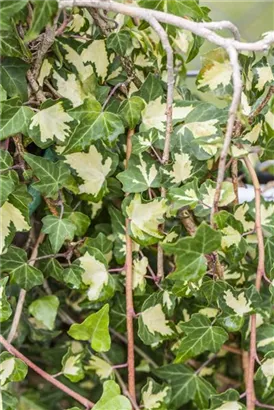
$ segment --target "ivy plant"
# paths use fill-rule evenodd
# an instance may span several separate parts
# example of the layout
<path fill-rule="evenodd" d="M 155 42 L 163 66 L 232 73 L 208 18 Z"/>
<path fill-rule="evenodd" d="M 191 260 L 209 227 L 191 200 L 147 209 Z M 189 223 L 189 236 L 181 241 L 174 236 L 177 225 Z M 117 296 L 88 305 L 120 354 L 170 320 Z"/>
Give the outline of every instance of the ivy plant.
<path fill-rule="evenodd" d="M 269 184 L 261 188 L 255 165 L 260 162 L 273 177 L 274 133 L 274 89 L 273 32 L 268 32 L 255 43 L 244 43 L 236 26 L 229 22 L 212 22 L 210 10 L 195 0 L 86 1 L 82 0 L 11 0 L 1 1 L 0 152 L 1 277 L 0 286 L 1 353 L 0 358 L 0 409 L 81 410 L 87 409 L 102 410 L 229 410 L 274 408 L 274 320 L 272 307 L 274 294 L 274 200 L 267 193 Z M 200 63 L 195 86 L 190 89 L 188 79 L 189 63 L 198 55 Z M 242 181 L 250 185 L 252 194 L 246 202 L 240 194 L 246 190 Z M 203 53 L 201 47 L 210 43 L 210 51 Z M 229 37 L 222 37 L 222 28 L 229 31 Z"/>

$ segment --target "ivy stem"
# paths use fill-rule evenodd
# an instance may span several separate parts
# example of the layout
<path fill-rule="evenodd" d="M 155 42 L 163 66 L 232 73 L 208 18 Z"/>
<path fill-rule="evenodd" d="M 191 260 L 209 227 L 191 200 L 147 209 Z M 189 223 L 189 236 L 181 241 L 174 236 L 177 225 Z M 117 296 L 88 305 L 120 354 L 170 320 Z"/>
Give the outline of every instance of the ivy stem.
<path fill-rule="evenodd" d="M 11 343 L 16 335 L 21 316 L 25 299 L 26 295 L 26 290 L 22 289 L 21 289 L 19 293 L 19 295 L 13 320 L 8 336 L 7 341 L 7 343 Z M 39 246 L 43 241 L 45 237 L 45 233 L 40 233 L 40 234 L 33 248 L 29 261 L 30 266 L 34 266 L 35 264 Z"/>
<path fill-rule="evenodd" d="M 203 368 L 207 366 L 212 361 L 217 357 L 217 354 L 215 354 L 213 355 L 206 360 L 195 372 L 195 374 L 199 374 Z"/>
<path fill-rule="evenodd" d="M 245 156 L 244 161 L 249 173 L 254 187 L 255 195 L 255 226 L 258 243 L 258 262 L 256 278 L 256 288 L 259 293 L 260 291 L 262 278 L 265 274 L 265 258 L 264 241 L 262 228 L 261 221 L 261 193 L 260 184 L 256 173 L 249 158 Z M 246 390 L 246 394 L 247 410 L 255 410 L 256 399 L 254 385 L 255 362 L 257 357 L 256 342 L 256 314 L 251 315 L 250 347 L 249 361 Z"/>
<path fill-rule="evenodd" d="M 238 189 L 238 160 L 234 158 L 233 160 L 232 158 L 231 169 L 231 175 L 233 187 L 234 192 L 235 196 L 234 203 L 236 206 L 239 202 Z"/>
<path fill-rule="evenodd" d="M 85 398 L 79 394 L 75 392 L 68 387 L 40 368 L 36 365 L 20 352 L 15 348 L 5 339 L 0 334 L 0 342 L 5 348 L 9 353 L 23 361 L 29 367 L 33 370 L 43 378 L 73 398 L 84 406 L 89 409 L 93 407 L 94 403 Z"/>
<path fill-rule="evenodd" d="M 133 292 L 132 288 L 133 283 L 132 254 L 132 242 L 131 238 L 129 234 L 130 226 L 130 221 L 127 217 L 125 222 L 126 226 L 126 291 L 126 311 L 127 333 L 127 352 L 128 374 L 128 387 L 129 393 L 134 402 L 136 401 L 135 380 L 135 368 L 134 345 L 134 336 L 133 317 L 134 313 Z M 126 155 L 126 168 L 127 168 L 132 149 L 132 143 L 131 139 L 134 133 L 134 129 L 129 129 L 127 134 Z"/>

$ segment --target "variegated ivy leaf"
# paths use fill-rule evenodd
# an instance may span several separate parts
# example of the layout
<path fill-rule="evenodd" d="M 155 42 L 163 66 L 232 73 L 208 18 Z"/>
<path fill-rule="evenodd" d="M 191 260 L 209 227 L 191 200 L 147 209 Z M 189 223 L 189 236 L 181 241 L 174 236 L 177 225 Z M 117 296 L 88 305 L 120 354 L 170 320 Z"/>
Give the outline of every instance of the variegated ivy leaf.
<path fill-rule="evenodd" d="M 106 44 L 105 40 L 94 40 L 94 41 L 90 43 L 87 47 L 83 48 L 81 55 L 82 61 L 85 63 L 90 62 L 94 64 L 95 70 L 98 76 L 101 80 L 103 83 L 107 75 L 109 62 L 107 53 L 106 48 Z"/>
<path fill-rule="evenodd" d="M 123 184 L 123 190 L 126 192 L 130 192 L 132 193 L 145 191 L 149 188 L 155 188 L 160 187 L 161 183 L 160 179 L 160 175 L 158 167 L 154 160 L 148 154 L 144 153 L 138 156 L 132 155 L 129 161 L 128 168 L 123 172 L 118 174 L 117 177 Z"/>
<path fill-rule="evenodd" d="M 143 110 L 144 109 L 146 105 L 145 101 L 141 98 L 137 96 L 132 96 L 132 97 L 122 103 L 119 109 L 119 113 L 122 117 L 126 124 L 130 129 L 134 129 L 139 122 L 140 122 L 142 109 Z"/>
<path fill-rule="evenodd" d="M 160 302 L 154 306 L 149 307 L 142 312 L 138 320 L 139 325 L 139 329 L 138 334 L 141 339 L 145 344 L 149 345 L 152 343 L 157 343 L 159 341 L 174 335 L 173 330 L 170 328 L 168 320 L 167 321 Z"/>
<path fill-rule="evenodd" d="M 242 223 L 242 227 L 243 225 L 244 232 L 252 231 L 254 228 L 254 221 L 246 219 L 249 215 L 248 210 L 249 212 L 249 205 L 246 203 L 244 203 L 236 207 L 236 209 L 233 215 L 235 219 Z"/>
<path fill-rule="evenodd" d="M 264 324 L 260 326 L 259 325 L 257 332 L 257 347 L 258 351 L 266 353 L 270 351 L 274 351 L 274 325 L 272 324 Z"/>
<path fill-rule="evenodd" d="M 28 310 L 31 315 L 44 326 L 49 330 L 53 330 L 56 317 L 59 305 L 59 299 L 54 295 L 46 295 L 35 300 L 29 305 Z"/>
<path fill-rule="evenodd" d="M 66 165 L 63 161 L 53 162 L 47 159 L 27 153 L 23 157 L 32 169 L 34 174 L 40 181 L 33 183 L 33 187 L 47 197 L 55 198 L 58 191 L 64 186 L 69 183 L 72 177 L 71 177 L 68 165 Z"/>
<path fill-rule="evenodd" d="M 93 99 L 86 99 L 83 104 L 84 105 L 75 108 L 69 112 L 71 116 L 79 121 L 79 123 L 70 137 L 67 145 L 63 152 L 65 155 L 81 151 L 90 146 L 92 142 L 100 139 L 107 143 L 111 143 L 115 141 L 119 135 L 124 132 L 124 126 L 122 120 L 119 115 L 106 111 L 102 111 L 102 108 L 99 102 Z"/>
<path fill-rule="evenodd" d="M 3 277 L 5 278 L 0 279 L 0 323 L 5 321 L 11 316 L 12 312 L 12 310 L 7 298 L 5 291 L 6 285 L 8 281 L 8 277 Z"/>
<path fill-rule="evenodd" d="M 265 265 L 266 273 L 272 273 L 271 278 L 273 278 L 274 274 L 274 236 L 272 236 L 266 239 L 264 244 L 265 246 Z"/>
<path fill-rule="evenodd" d="M 90 369 L 94 371 L 101 380 L 107 379 L 112 375 L 113 371 L 113 369 L 111 365 L 106 361 L 99 357 L 95 355 L 93 355 L 89 361 L 87 366 L 85 366 L 86 369 Z"/>
<path fill-rule="evenodd" d="M 147 131 L 152 128 L 156 128 L 160 131 L 165 131 L 166 113 L 166 104 L 162 102 L 162 98 L 159 97 L 155 100 L 149 102 L 145 108 L 142 113 L 142 122 L 140 128 L 141 131 Z M 189 112 L 191 112 L 193 108 L 193 104 L 186 102 L 184 105 L 176 106 L 173 107 L 173 122 L 175 123 L 182 122 Z"/>
<path fill-rule="evenodd" d="M 28 106 L 23 106 L 21 101 L 16 97 L 5 101 L 0 102 L 1 107 L 0 132 L 0 140 L 5 139 L 10 136 L 19 133 L 21 133 L 27 136 L 28 134 L 30 121 L 33 116 L 33 112 Z"/>
<path fill-rule="evenodd" d="M 72 342 L 68 349 L 67 353 L 63 356 L 62 361 L 62 372 L 70 381 L 75 383 L 81 381 L 85 376 L 83 365 L 83 360 L 85 353 L 81 343 L 77 342 Z"/>
<path fill-rule="evenodd" d="M 43 276 L 41 271 L 34 267 L 29 265 L 27 260 L 27 256 L 26 252 L 22 249 L 18 248 L 14 246 L 10 246 L 7 252 L 1 256 L 1 266 L 2 272 L 6 272 L 11 274 L 11 282 L 19 285 L 22 289 L 28 290 L 35 286 L 43 284 Z"/>
<path fill-rule="evenodd" d="M 42 65 L 40 69 L 39 75 L 37 79 L 37 81 L 40 87 L 42 87 L 45 79 L 46 78 L 49 76 L 52 70 L 52 65 L 48 59 L 46 57 L 43 61 Z"/>
<path fill-rule="evenodd" d="M 47 24 L 52 22 L 54 16 L 58 9 L 58 4 L 56 0 L 49 0 L 45 2 L 41 2 L 38 0 L 34 0 L 34 9 L 33 11 L 31 25 L 24 38 L 24 41 L 29 42 L 36 38 Z"/>
<path fill-rule="evenodd" d="M 127 215 L 130 219 L 130 225 L 131 233 L 133 237 L 137 242 L 152 241 L 154 242 L 163 237 L 163 234 L 159 233 L 158 225 L 164 221 L 164 215 L 167 210 L 166 200 L 162 199 L 156 199 L 143 203 L 140 194 L 136 194 L 134 196 L 126 207 L 126 211 Z"/>
<path fill-rule="evenodd" d="M 179 239 L 176 243 L 167 244 L 163 244 L 163 248 L 167 253 L 176 255 L 176 270 L 168 276 L 171 280 L 185 281 L 197 281 L 206 274 L 207 266 L 207 262 L 204 254 L 208 254 L 219 248 L 221 243 L 221 233 L 211 228 L 203 221 L 198 228 L 194 237 L 187 237 Z"/>
<path fill-rule="evenodd" d="M 197 78 L 197 86 L 199 90 L 204 91 L 211 91 L 215 92 L 218 96 L 224 96 L 232 92 L 232 73 L 233 69 L 228 56 L 226 52 L 223 48 L 218 48 L 209 52 L 203 56 L 202 61 L 202 68 Z"/>
<path fill-rule="evenodd" d="M 53 215 L 47 215 L 42 219 L 43 225 L 42 231 L 49 235 L 49 240 L 51 244 L 53 252 L 56 253 L 60 250 L 65 240 L 72 240 L 75 234 L 76 226 L 68 219 L 64 218 L 60 219 L 60 218 Z"/>
<path fill-rule="evenodd" d="M 242 136 L 242 141 L 243 139 L 245 144 L 246 142 L 251 144 L 255 144 L 257 141 L 261 132 L 262 128 L 262 123 L 257 123 L 253 128 Z"/>
<path fill-rule="evenodd" d="M 18 382 L 22 380 L 26 377 L 28 370 L 28 368 L 26 364 L 21 360 L 17 358 L 16 358 L 9 353 L 8 352 L 4 352 L 0 354 L 0 385 L 3 386 L 10 382 Z"/>
<path fill-rule="evenodd" d="M 172 204 L 172 210 L 176 211 L 183 207 L 188 206 L 191 208 L 193 208 L 198 204 L 199 200 L 199 192 L 198 187 L 197 180 L 195 177 L 194 180 L 178 188 L 176 187 L 172 187 L 168 191 L 168 197 L 170 200 Z"/>
<path fill-rule="evenodd" d="M 181 364 L 171 364 L 159 368 L 153 371 L 154 374 L 161 379 L 166 381 L 171 388 L 171 400 L 170 405 L 175 408 L 179 408 L 193 399 L 199 409 L 204 409 L 208 408 L 210 397 L 216 392 L 213 386 L 195 372 L 188 366 Z"/>
<path fill-rule="evenodd" d="M 171 390 L 169 386 L 163 386 L 157 383 L 152 379 L 148 377 L 146 385 L 142 388 L 142 401 L 143 405 L 146 410 L 157 410 L 155 409 L 167 410 L 167 405 L 165 405 L 169 402 Z"/>
<path fill-rule="evenodd" d="M 135 259 L 133 262 L 133 289 L 137 289 L 138 287 L 141 291 L 145 291 L 146 283 L 145 276 L 147 273 L 148 261 L 147 257 L 143 257 L 140 259 Z"/>
<path fill-rule="evenodd" d="M 1 188 L 0 195 L 0 208 L 6 202 L 9 196 L 13 191 L 15 187 L 15 185 L 11 175 L 4 175 L 0 174 L 0 184 Z"/>
<path fill-rule="evenodd" d="M 64 109 L 62 101 L 55 103 L 51 100 L 47 100 L 41 107 L 41 111 L 35 114 L 32 118 L 30 126 L 30 135 L 38 146 L 44 147 L 50 144 L 54 139 L 58 142 L 64 142 L 70 133 L 70 127 L 68 124 L 74 120 Z"/>
<path fill-rule="evenodd" d="M 109 274 L 107 269 L 107 265 L 104 257 L 101 252 L 94 248 L 89 248 L 89 250 L 85 252 L 85 254 L 78 259 L 80 266 L 83 270 L 81 275 L 83 283 L 89 287 L 87 291 L 87 295 L 89 300 L 93 301 L 97 301 L 104 287 L 108 284 L 109 280 Z"/>
<path fill-rule="evenodd" d="M 184 336 L 180 343 L 177 353 L 175 361 L 177 363 L 183 362 L 190 358 L 198 355 L 205 351 L 217 352 L 228 338 L 227 332 L 221 327 L 212 325 L 209 319 L 203 314 L 198 313 L 193 315 L 189 321 L 182 323 L 178 324 L 179 328 L 183 331 Z"/>
<path fill-rule="evenodd" d="M 249 315 L 255 312 L 256 307 L 260 306 L 260 296 L 253 285 L 246 289 L 240 289 L 238 290 L 229 288 L 222 293 L 219 297 L 218 302 L 220 306 L 224 312 L 230 315 L 234 315 L 238 316 L 242 318 L 246 315 Z"/>
<path fill-rule="evenodd" d="M 106 178 L 113 172 L 113 168 L 115 169 L 117 162 L 117 156 L 105 150 L 104 156 L 98 149 L 95 145 L 91 145 L 88 153 L 82 152 L 65 155 L 66 160 L 64 161 L 68 164 L 74 169 L 79 177 L 83 180 L 83 184 L 79 184 L 79 193 L 82 194 L 92 195 L 94 198 L 98 197 L 100 193 L 106 190 Z"/>
<path fill-rule="evenodd" d="M 154 144 L 159 140 L 157 139 L 165 138 L 161 135 L 159 131 L 155 129 L 152 129 L 147 132 L 137 133 L 133 135 L 132 140 L 132 154 L 138 155 L 145 151 L 147 151 L 152 148 Z"/>
<path fill-rule="evenodd" d="M 114 51 L 116 53 L 121 56 L 125 56 L 127 52 L 127 50 L 131 48 L 132 44 L 132 41 L 131 36 L 129 31 L 125 30 L 120 30 L 119 32 L 113 33 L 109 35 L 106 41 L 107 48 Z"/>
<path fill-rule="evenodd" d="M 205 216 L 209 214 L 213 205 L 216 188 L 216 181 L 208 180 L 202 184 L 199 190 L 200 196 L 199 204 L 195 210 L 195 214 L 201 216 Z M 226 181 L 222 182 L 220 198 L 218 205 L 220 207 L 226 206 L 232 202 L 235 198 L 235 194 L 233 188 L 233 183 Z"/>
<path fill-rule="evenodd" d="M 66 78 L 62 77 L 60 74 L 55 71 L 54 70 L 53 77 L 53 78 L 56 82 L 56 88 L 58 92 L 61 96 L 70 100 L 73 105 L 73 107 L 77 107 L 83 104 L 84 100 L 86 97 L 86 95 L 80 82 L 77 78 L 75 74 L 71 73 L 68 73 Z"/>
<path fill-rule="evenodd" d="M 255 380 L 260 381 L 263 391 L 262 397 L 266 397 L 273 391 L 274 387 L 273 378 L 274 380 L 274 351 L 271 351 L 266 354 L 264 359 L 261 365 L 257 371 L 255 376 Z"/>
<path fill-rule="evenodd" d="M 235 390 L 231 389 L 228 389 L 223 393 L 216 395 L 215 394 L 210 397 L 211 403 L 210 410 L 245 410 L 246 408 L 243 404 L 239 402 L 240 398 L 240 397 L 239 393 Z"/>
<path fill-rule="evenodd" d="M 104 382 L 103 389 L 103 393 L 101 397 L 98 402 L 97 402 L 93 408 L 95 410 L 131 410 L 132 408 L 131 402 L 126 397 L 121 395 L 120 392 L 120 388 L 118 384 L 117 384 L 113 381 L 109 380 L 109 381 Z"/>
<path fill-rule="evenodd" d="M 29 224 L 25 217 L 22 213 L 20 209 L 16 207 L 10 202 L 7 201 L 1 206 L 0 211 L 1 228 L 0 239 L 0 253 L 2 253 L 5 247 L 11 238 L 11 235 L 17 231 L 21 232 L 24 231 L 28 231 L 30 228 Z"/>
<path fill-rule="evenodd" d="M 154 0 L 142 0 L 139 2 L 141 7 L 150 8 L 162 11 L 169 13 L 174 14 L 181 17 L 188 16 L 199 20 L 205 17 L 206 13 L 195 1 L 191 0 L 182 3 L 180 0 L 173 0 L 169 1 L 161 0 L 160 1 Z"/>
<path fill-rule="evenodd" d="M 255 83 L 255 87 L 259 92 L 263 91 L 266 85 L 270 85 L 274 82 L 274 78 L 273 67 L 271 67 L 266 58 L 267 57 L 264 57 L 254 65 L 252 67 L 252 72 L 254 73 L 253 82 Z"/>
<path fill-rule="evenodd" d="M 77 340 L 87 340 L 91 341 L 91 346 L 95 351 L 100 352 L 104 352 L 110 350 L 111 341 L 108 328 L 109 324 L 109 305 L 105 304 L 100 310 L 95 313 L 90 314 L 81 324 L 73 324 L 70 328 L 68 332 L 69 336 Z"/>
<path fill-rule="evenodd" d="M 77 13 L 72 16 L 73 17 L 72 21 L 68 24 L 69 29 L 76 33 L 79 33 L 84 31 L 87 20 L 80 14 Z"/>

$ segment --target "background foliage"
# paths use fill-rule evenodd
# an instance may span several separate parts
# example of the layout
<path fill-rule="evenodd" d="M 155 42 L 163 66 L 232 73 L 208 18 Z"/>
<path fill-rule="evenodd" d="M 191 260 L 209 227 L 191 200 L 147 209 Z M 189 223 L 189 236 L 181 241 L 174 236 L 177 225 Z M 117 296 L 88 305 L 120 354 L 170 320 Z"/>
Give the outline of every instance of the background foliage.
<path fill-rule="evenodd" d="M 204 40 L 186 31 L 170 26 L 164 26 L 174 51 L 175 89 L 170 157 L 166 165 L 161 159 L 165 141 L 167 80 L 166 54 L 156 32 L 146 23 L 126 16 L 109 14 L 89 8 L 72 7 L 60 12 L 56 1 L 1 1 L 1 118 L 0 122 L 1 242 L 0 318 L 2 335 L 15 345 L 23 354 L 74 391 L 96 403 L 94 410 L 131 409 L 127 386 L 127 316 L 132 315 L 134 323 L 137 404 L 146 410 L 205 409 L 244 409 L 251 314 L 257 316 L 257 348 L 258 362 L 255 377 L 256 398 L 261 402 L 274 406 L 274 329 L 272 308 L 274 269 L 274 201 L 261 201 L 261 221 L 265 242 L 265 279 L 260 294 L 254 285 L 258 260 L 258 246 L 255 228 L 255 202 L 238 204 L 231 178 L 231 163 L 229 159 L 213 227 L 208 223 L 215 193 L 218 162 L 223 143 L 232 91 L 232 69 L 224 49 L 215 49 L 202 56 L 202 66 L 196 81 L 197 90 L 213 95 L 222 102 L 223 108 L 209 100 L 202 100 L 185 86 L 187 66 L 199 53 Z M 244 130 L 232 140 L 229 158 L 238 160 L 239 174 L 247 175 L 242 159 L 255 152 L 264 161 L 274 158 L 274 139 L 273 100 L 264 101 L 274 83 L 272 51 L 262 53 L 244 53 L 240 55 L 243 85 L 241 112 L 238 116 Z M 66 394 L 36 376 L 23 361 L 4 350 L 0 356 L 1 404 L 3 409 L 84 409 Z M 161 10 L 197 21 L 210 21 L 210 11 L 195 1 L 168 1 L 140 0 L 138 6 Z M 132 238 L 134 312 L 126 312 L 125 267 L 127 249 L 126 238 Z M 157 269 L 157 247 L 159 243 L 164 251 L 164 278 Z M 24 305 L 15 334 L 10 333 L 19 299 Z M 126 161 L 128 135 L 132 135 L 131 157 Z"/>

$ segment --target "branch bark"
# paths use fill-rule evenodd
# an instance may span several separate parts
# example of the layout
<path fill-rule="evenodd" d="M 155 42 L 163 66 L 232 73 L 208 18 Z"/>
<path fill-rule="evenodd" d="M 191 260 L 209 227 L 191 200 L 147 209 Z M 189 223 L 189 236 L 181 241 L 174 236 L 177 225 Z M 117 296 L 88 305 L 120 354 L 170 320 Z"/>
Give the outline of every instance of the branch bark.
<path fill-rule="evenodd" d="M 10 354 L 22 360 L 29 367 L 33 370 L 44 379 L 56 387 L 61 390 L 80 403 L 88 409 L 92 408 L 95 404 L 79 394 L 75 392 L 62 383 L 55 379 L 54 377 L 43 370 L 36 365 L 20 352 L 16 349 L 5 339 L 0 334 L 0 342 Z"/>
<path fill-rule="evenodd" d="M 127 346 L 128 378 L 128 387 L 129 393 L 132 398 L 134 402 L 136 402 L 135 381 L 135 368 L 134 345 L 134 334 L 133 319 L 134 315 L 133 292 L 132 287 L 133 281 L 132 258 L 132 242 L 131 238 L 129 234 L 130 226 L 130 222 L 129 218 L 126 218 L 126 311 L 127 333 L 127 338 L 128 342 Z M 134 133 L 134 129 L 129 129 L 127 136 L 126 161 L 126 168 L 127 168 L 132 149 L 132 144 L 131 139 Z"/>

